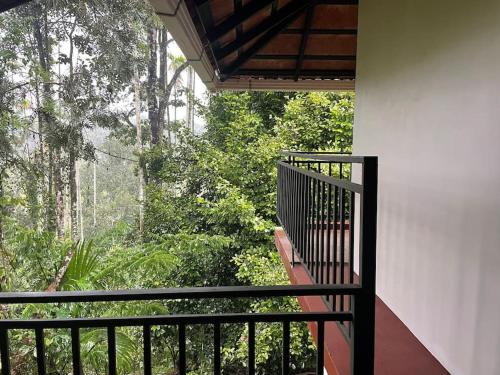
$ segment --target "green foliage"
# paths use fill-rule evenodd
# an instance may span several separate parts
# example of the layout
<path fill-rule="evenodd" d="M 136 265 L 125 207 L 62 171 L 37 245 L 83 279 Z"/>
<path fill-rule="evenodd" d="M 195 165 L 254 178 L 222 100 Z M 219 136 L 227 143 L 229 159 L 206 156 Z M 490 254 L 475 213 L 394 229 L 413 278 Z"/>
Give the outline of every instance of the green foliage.
<path fill-rule="evenodd" d="M 279 120 L 277 131 L 278 135 L 290 149 L 309 151 L 323 150 L 350 151 L 352 143 L 352 128 L 354 113 L 354 99 L 353 94 L 347 93 L 343 94 L 331 93 L 314 93 L 299 94 L 287 104 L 283 118 Z"/>
<path fill-rule="evenodd" d="M 237 276 L 239 280 L 256 286 L 275 285 L 287 285 L 289 281 L 278 254 L 273 248 L 260 247 L 249 250 L 234 259 L 238 267 Z M 256 328 L 256 345 L 258 349 L 256 360 L 260 374 L 272 374 L 281 372 L 280 362 L 281 354 L 282 325 L 278 324 L 259 324 Z M 291 324 L 291 345 L 290 349 L 291 361 L 291 368 L 314 368 L 314 347 L 305 324 Z M 300 310 L 297 300 L 293 298 L 273 298 L 264 300 L 258 300 L 251 304 L 251 310 L 260 313 L 280 311 L 285 312 L 295 312 Z M 248 348 L 244 340 L 236 349 L 228 348 L 226 352 L 229 358 L 244 362 Z"/>
<path fill-rule="evenodd" d="M 90 289 L 92 286 L 92 282 L 91 277 L 93 273 L 97 268 L 99 260 L 97 255 L 93 247 L 92 241 L 87 242 L 83 241 L 74 245 L 70 250 L 73 254 L 73 255 L 66 271 L 62 283 L 62 290 L 81 290 Z"/>

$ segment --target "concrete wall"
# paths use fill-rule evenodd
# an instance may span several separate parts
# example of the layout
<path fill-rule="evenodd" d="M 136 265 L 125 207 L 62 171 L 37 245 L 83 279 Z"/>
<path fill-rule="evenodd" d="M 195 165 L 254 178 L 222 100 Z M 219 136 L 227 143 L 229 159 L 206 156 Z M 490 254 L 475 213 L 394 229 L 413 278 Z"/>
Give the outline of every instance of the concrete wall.
<path fill-rule="evenodd" d="M 378 293 L 400 318 L 452 374 L 500 374 L 500 0 L 461 1 L 451 0 L 360 0 L 360 7 L 356 112 L 354 138 L 354 153 L 362 155 L 378 155 L 380 166 L 379 195 L 379 224 L 377 283 Z"/>

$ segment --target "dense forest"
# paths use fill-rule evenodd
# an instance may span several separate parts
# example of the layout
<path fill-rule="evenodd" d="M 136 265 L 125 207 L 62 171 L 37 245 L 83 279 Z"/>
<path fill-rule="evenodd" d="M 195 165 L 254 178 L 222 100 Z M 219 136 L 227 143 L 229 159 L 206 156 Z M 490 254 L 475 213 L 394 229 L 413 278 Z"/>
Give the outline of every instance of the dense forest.
<path fill-rule="evenodd" d="M 283 149 L 350 151 L 352 141 L 353 97 L 350 93 L 210 92 L 203 98 L 195 98 L 193 72 L 184 57 L 175 54 L 174 40 L 146 3 L 140 0 L 85 0 L 36 1 L 0 16 L 0 291 L 45 291 L 237 285 L 280 285 L 288 282 L 272 241 L 275 226 L 276 164 Z M 204 313 L 250 311 L 297 311 L 296 299 L 283 298 L 268 300 L 63 304 L 0 306 L 1 318 L 20 318 L 148 315 L 182 312 Z M 259 375 L 280 373 L 280 327 L 272 324 L 257 325 L 257 368 Z M 224 374 L 245 374 L 246 354 L 245 327 L 231 324 L 222 331 Z M 176 374 L 176 331 L 170 327 L 156 326 L 152 333 L 154 374 Z M 210 374 L 212 363 L 209 327 L 188 326 L 188 362 L 191 374 Z M 124 328 L 117 331 L 118 368 L 121 374 L 141 374 L 142 358 L 139 329 Z M 93 329 L 81 332 L 82 358 L 86 374 L 106 374 L 106 330 Z M 70 374 L 70 335 L 62 329 L 46 333 L 48 374 Z M 36 374 L 33 332 L 17 331 L 11 336 L 13 374 Z M 292 325 L 292 366 L 297 374 L 314 366 L 314 348 L 305 325 Z M 194 132 L 194 112 L 204 120 L 204 131 Z"/>

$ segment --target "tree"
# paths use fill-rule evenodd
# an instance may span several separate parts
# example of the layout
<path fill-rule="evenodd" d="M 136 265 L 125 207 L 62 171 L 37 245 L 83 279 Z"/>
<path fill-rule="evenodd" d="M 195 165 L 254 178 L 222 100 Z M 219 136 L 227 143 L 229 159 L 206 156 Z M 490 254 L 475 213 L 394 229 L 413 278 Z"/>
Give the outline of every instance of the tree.
<path fill-rule="evenodd" d="M 169 66 L 168 62 L 169 56 L 168 51 L 168 47 L 174 40 L 168 37 L 168 32 L 163 24 L 159 26 L 155 23 L 159 20 L 153 20 L 148 30 L 148 38 L 149 56 L 147 86 L 148 116 L 151 132 L 151 142 L 152 146 L 162 143 L 163 133 L 166 124 L 170 135 L 170 120 L 168 115 L 167 125 L 165 122 L 165 116 L 168 109 L 171 94 L 181 74 L 189 65 L 188 61 L 183 61 L 175 67 L 171 78 L 168 81 L 168 74 Z M 158 68 L 158 61 L 160 62 Z"/>

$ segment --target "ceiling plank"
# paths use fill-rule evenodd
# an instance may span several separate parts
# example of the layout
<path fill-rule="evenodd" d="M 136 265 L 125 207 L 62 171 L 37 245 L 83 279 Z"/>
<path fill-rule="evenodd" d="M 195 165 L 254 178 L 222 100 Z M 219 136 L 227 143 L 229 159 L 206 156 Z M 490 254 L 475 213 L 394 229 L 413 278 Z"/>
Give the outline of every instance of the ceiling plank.
<path fill-rule="evenodd" d="M 272 36 L 274 36 L 281 31 L 292 21 L 299 16 L 301 11 L 302 11 L 310 5 L 311 1 L 293 0 L 279 10 L 276 14 L 269 17 L 250 30 L 243 34 L 240 38 L 235 40 L 220 48 L 214 49 L 214 55 L 219 60 L 236 51 L 250 41 L 262 34 L 270 31 L 271 30 L 279 30 Z M 275 28 L 278 24 L 279 28 Z"/>
<path fill-rule="evenodd" d="M 211 29 L 207 31 L 207 39 L 212 43 L 226 34 L 235 28 L 249 18 L 264 8 L 272 4 L 274 0 L 253 0 L 248 4 L 239 8 L 235 8 L 235 12 L 228 18 L 217 25 Z"/>
<path fill-rule="evenodd" d="M 299 77 L 300 70 L 301 70 L 304 58 L 304 55 L 308 40 L 309 36 L 309 32 L 311 28 L 314 12 L 314 5 L 311 5 L 306 12 L 306 16 L 304 22 L 304 32 L 302 35 L 301 43 L 299 49 L 299 56 L 297 60 L 296 67 L 296 71 L 294 80 L 297 81 Z"/>
<path fill-rule="evenodd" d="M 299 17 L 304 9 L 310 6 L 311 1 L 294 0 L 277 13 L 276 16 L 280 16 L 277 22 L 250 47 L 235 60 L 231 65 L 227 67 L 221 72 L 222 74 L 221 80 L 224 80 L 228 78 L 234 73 L 246 62 L 250 59 L 263 48 L 277 35 L 292 22 Z M 274 19 L 272 15 L 269 19 Z M 287 8 L 285 12 L 283 11 Z"/>

